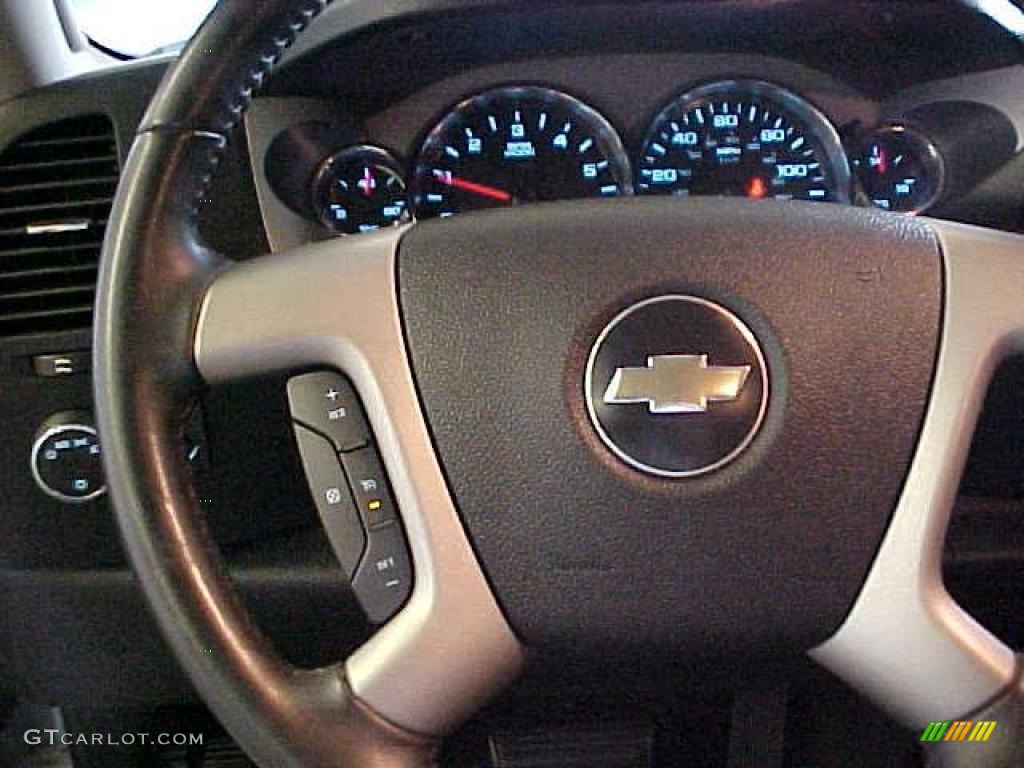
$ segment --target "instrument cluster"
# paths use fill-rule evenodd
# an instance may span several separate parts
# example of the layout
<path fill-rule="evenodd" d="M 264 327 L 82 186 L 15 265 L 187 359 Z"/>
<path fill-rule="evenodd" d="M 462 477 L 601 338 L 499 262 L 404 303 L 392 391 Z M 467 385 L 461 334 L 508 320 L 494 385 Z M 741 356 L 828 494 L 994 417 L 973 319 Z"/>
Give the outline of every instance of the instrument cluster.
<path fill-rule="evenodd" d="M 535 85 L 504 85 L 473 94 L 451 107 L 426 134 L 415 157 L 407 162 L 385 148 L 364 143 L 335 147 L 318 157 L 300 194 L 279 194 L 293 209 L 318 221 L 330 234 L 355 235 L 417 219 L 440 218 L 490 208 L 578 198 L 608 198 L 626 195 L 725 196 L 869 205 L 892 211 L 920 214 L 943 195 L 946 171 L 943 156 L 922 128 L 899 122 L 886 123 L 866 134 L 842 137 L 825 113 L 794 92 L 772 83 L 750 79 L 728 79 L 704 83 L 677 95 L 652 119 L 641 143 L 630 153 L 612 123 L 593 107 L 562 91 Z"/>

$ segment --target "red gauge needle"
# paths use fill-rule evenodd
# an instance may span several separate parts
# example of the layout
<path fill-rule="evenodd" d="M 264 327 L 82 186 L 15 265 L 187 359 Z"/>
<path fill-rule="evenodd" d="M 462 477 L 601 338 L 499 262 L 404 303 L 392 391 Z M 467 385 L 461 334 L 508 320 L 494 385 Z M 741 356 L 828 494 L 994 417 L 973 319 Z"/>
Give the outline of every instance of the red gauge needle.
<path fill-rule="evenodd" d="M 878 146 L 878 169 L 880 174 L 884 174 L 887 172 L 888 164 L 888 159 L 887 154 L 884 148 Z"/>
<path fill-rule="evenodd" d="M 438 181 L 452 187 L 495 200 L 502 202 L 510 202 L 512 199 L 512 195 L 504 190 L 463 179 L 455 176 L 449 172 L 435 171 L 435 176 Z"/>
<path fill-rule="evenodd" d="M 365 197 L 371 197 L 372 194 L 376 186 L 375 180 L 369 167 L 364 166 L 363 176 L 358 185 L 362 190 Z"/>

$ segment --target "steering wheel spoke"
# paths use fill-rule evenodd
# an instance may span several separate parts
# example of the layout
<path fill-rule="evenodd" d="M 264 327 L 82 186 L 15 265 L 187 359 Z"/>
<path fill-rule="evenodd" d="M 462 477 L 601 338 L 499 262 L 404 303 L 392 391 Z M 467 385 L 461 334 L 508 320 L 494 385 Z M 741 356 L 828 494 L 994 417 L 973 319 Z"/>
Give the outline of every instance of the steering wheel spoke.
<path fill-rule="evenodd" d="M 235 265 L 219 274 L 208 288 L 201 309 L 195 343 L 196 363 L 203 378 L 212 383 L 276 370 L 293 369 L 331 363 L 350 371 L 381 364 L 382 360 L 368 360 L 405 354 L 394 296 L 394 256 L 403 230 L 389 230 L 359 237 L 333 240 Z"/>
<path fill-rule="evenodd" d="M 395 284 L 395 259 L 403 228 L 355 238 L 333 240 L 224 270 L 210 285 L 203 302 L 195 342 L 195 360 L 201 376 L 210 383 L 269 371 L 318 367 L 343 371 L 353 382 L 362 399 L 383 460 L 388 469 L 409 540 L 415 572 L 413 594 L 404 608 L 346 662 L 347 677 L 356 695 L 389 720 L 416 732 L 441 733 L 455 726 L 514 677 L 523 653 L 495 602 L 463 530 L 430 441 L 406 354 Z"/>
<path fill-rule="evenodd" d="M 946 531 L 978 416 L 994 370 L 1007 355 L 1024 351 L 1024 238 L 932 220 L 941 242 L 945 266 L 944 320 L 930 401 L 906 484 L 886 534 L 857 601 L 836 634 L 809 654 L 906 724 L 922 728 L 933 721 L 968 717 L 1011 692 L 1017 674 L 1014 653 L 974 620 L 952 598 L 942 583 L 941 558 Z"/>

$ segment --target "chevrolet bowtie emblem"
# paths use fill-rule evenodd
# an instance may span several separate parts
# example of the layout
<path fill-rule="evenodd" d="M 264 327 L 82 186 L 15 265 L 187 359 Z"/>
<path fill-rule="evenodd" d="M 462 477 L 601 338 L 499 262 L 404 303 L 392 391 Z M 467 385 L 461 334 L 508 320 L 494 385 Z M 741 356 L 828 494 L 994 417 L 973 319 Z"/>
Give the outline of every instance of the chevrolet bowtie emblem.
<path fill-rule="evenodd" d="M 750 372 L 750 366 L 708 366 L 707 355 L 660 355 L 648 357 L 646 367 L 623 367 L 616 370 L 603 396 L 604 404 L 648 403 L 650 413 L 698 413 L 707 411 L 709 402 L 736 400 Z"/>

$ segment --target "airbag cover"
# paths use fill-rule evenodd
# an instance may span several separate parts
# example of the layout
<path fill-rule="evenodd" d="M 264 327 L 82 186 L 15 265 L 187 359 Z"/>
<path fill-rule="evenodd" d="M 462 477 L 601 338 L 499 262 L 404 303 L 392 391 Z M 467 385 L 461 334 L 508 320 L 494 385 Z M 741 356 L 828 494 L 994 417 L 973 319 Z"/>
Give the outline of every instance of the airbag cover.
<path fill-rule="evenodd" d="M 936 238 L 925 223 L 914 218 L 832 205 L 733 200 L 630 199 L 529 206 L 420 224 L 404 237 L 399 256 L 399 291 L 413 367 L 437 450 L 476 550 L 514 629 L 533 646 L 601 651 L 610 647 L 706 652 L 805 650 L 835 631 L 856 597 L 901 491 L 927 402 L 940 325 L 942 266 Z M 719 470 L 683 479 L 651 477 L 624 463 L 599 439 L 585 409 L 584 368 L 595 339 L 612 318 L 637 301 L 668 294 L 693 295 L 724 306 L 751 329 L 765 355 L 770 393 L 762 427 L 742 454 Z"/>

